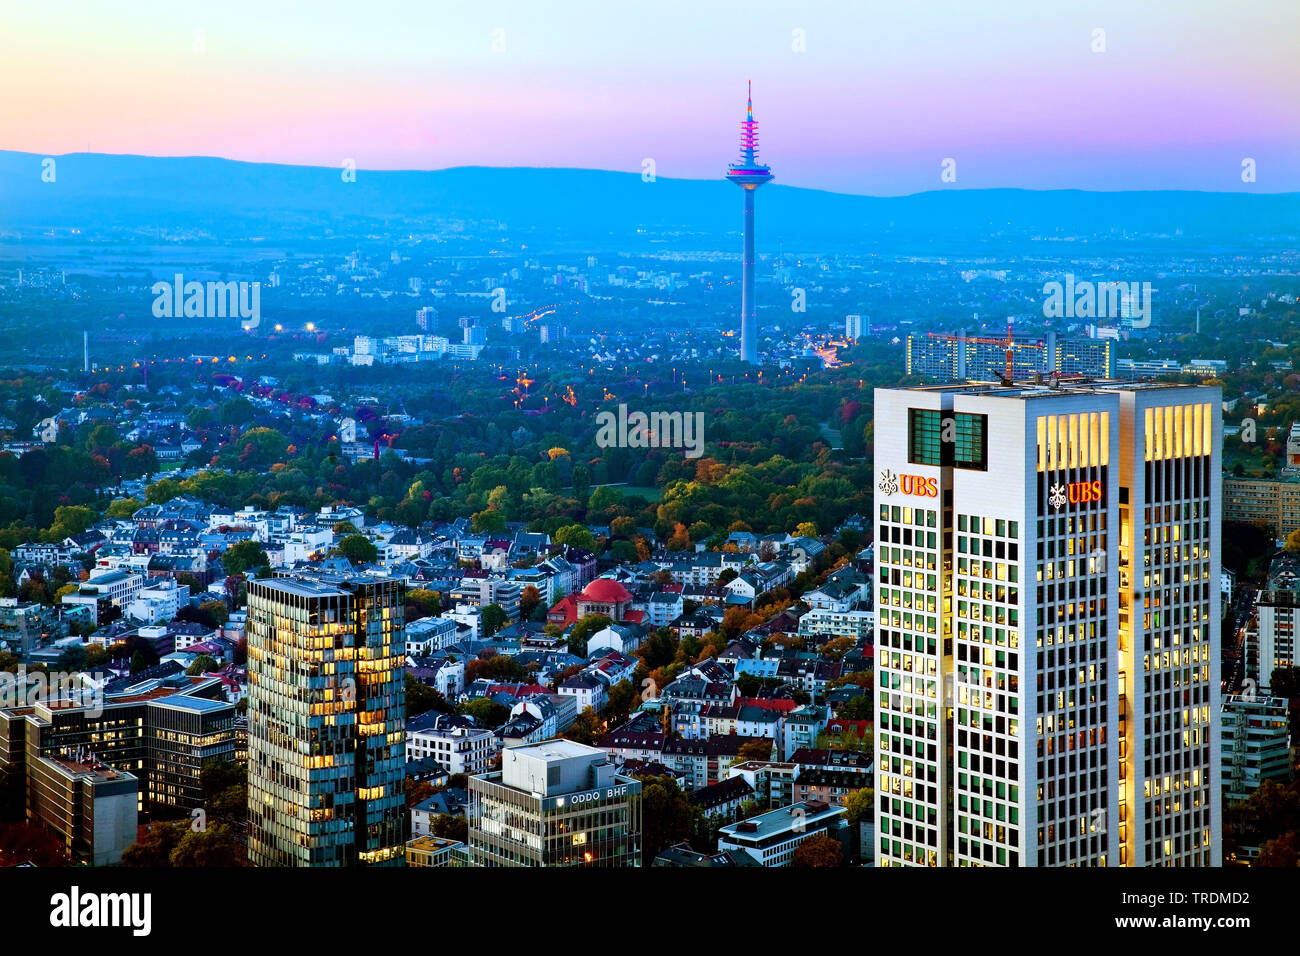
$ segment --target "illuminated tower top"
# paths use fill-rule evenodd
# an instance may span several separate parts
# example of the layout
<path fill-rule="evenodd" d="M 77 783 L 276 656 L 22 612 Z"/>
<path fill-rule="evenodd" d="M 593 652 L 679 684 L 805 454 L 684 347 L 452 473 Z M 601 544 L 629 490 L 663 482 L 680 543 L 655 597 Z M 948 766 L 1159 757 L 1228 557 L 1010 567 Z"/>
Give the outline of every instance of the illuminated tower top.
<path fill-rule="evenodd" d="M 758 162 L 758 123 L 754 120 L 752 102 L 752 80 L 748 86 L 747 117 L 740 125 L 741 134 L 740 145 L 740 162 L 730 164 L 726 175 L 727 179 L 748 190 L 753 190 L 770 181 L 774 178 L 768 166 Z"/>

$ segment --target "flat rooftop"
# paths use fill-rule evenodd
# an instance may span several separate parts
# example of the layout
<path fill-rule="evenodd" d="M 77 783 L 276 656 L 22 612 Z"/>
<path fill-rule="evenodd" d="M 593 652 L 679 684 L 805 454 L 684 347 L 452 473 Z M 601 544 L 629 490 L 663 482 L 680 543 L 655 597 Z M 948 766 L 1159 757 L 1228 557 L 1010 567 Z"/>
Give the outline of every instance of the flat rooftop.
<path fill-rule="evenodd" d="M 1064 393 L 1112 394 L 1117 392 L 1208 388 L 1212 386 L 1161 381 L 1132 381 L 1116 379 L 1062 378 L 1054 382 L 1046 376 L 1043 381 L 1017 381 L 1010 383 L 972 381 L 920 386 L 904 386 L 884 390 L 929 393 L 944 393 L 1025 399 L 1057 397 Z"/>
<path fill-rule="evenodd" d="M 106 764 L 96 760 L 80 761 L 58 756 L 48 756 L 37 758 L 46 761 L 68 776 L 76 778 L 91 778 L 101 781 L 109 781 L 121 779 L 134 779 L 134 775 L 127 772 L 116 770 Z"/>
<path fill-rule="evenodd" d="M 592 756 L 607 757 L 604 750 L 561 738 L 548 740 L 506 749 L 544 760 L 555 760 Z"/>
<path fill-rule="evenodd" d="M 166 707 L 172 709 L 201 713 L 212 712 L 228 708 L 233 710 L 235 704 L 220 700 L 178 695 L 173 696 L 152 701 L 152 705 Z"/>
<path fill-rule="evenodd" d="M 795 826 L 799 821 L 808 824 L 833 816 L 844 814 L 843 808 L 815 802 L 804 802 L 773 810 L 748 819 L 722 827 L 720 832 L 742 840 L 762 840 L 773 835 L 785 832 Z"/>
<path fill-rule="evenodd" d="M 304 597 L 343 597 L 350 596 L 348 592 L 330 584 L 311 579 L 286 577 L 261 579 L 254 582 L 256 585 L 286 594 Z"/>

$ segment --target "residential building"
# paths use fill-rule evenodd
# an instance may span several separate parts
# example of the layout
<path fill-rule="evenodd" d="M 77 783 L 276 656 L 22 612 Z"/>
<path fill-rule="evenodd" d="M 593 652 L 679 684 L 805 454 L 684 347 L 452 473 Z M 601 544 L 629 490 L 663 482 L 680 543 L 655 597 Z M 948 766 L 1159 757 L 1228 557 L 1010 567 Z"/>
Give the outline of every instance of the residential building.
<path fill-rule="evenodd" d="M 1224 696 L 1221 712 L 1222 754 L 1222 782 L 1224 799 L 1233 802 L 1248 799 L 1267 779 L 1286 785 L 1292 778 L 1287 699 L 1274 697 L 1235 694 Z"/>
<path fill-rule="evenodd" d="M 444 728 L 430 727 L 413 729 L 408 727 L 406 738 L 405 758 L 408 762 L 426 757 L 432 758 L 453 774 L 476 774 L 485 772 L 491 767 L 497 751 L 495 734 L 489 729 L 456 726 Z"/>
<path fill-rule="evenodd" d="M 1224 476 L 1222 481 L 1223 521 L 1266 524 L 1275 539 L 1281 543 L 1293 530 L 1300 529 L 1300 477 L 1287 477 L 1275 479 Z"/>

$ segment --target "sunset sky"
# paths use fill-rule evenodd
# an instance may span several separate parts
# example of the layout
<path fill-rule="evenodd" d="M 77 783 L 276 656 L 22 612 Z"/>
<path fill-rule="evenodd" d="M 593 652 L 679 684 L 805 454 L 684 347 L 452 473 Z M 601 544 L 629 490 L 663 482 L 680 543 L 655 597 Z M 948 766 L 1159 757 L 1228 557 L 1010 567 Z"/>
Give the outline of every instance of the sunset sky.
<path fill-rule="evenodd" d="M 0 7 L 0 148 L 54 155 L 77 151 L 218 156 L 244 160 L 336 166 L 352 158 L 361 169 L 435 169 L 461 165 L 566 166 L 639 172 L 649 157 L 662 177 L 715 178 L 734 157 L 747 80 L 752 77 L 764 159 L 781 183 L 857 193 L 900 194 L 938 188 L 941 160 L 957 159 L 957 188 L 991 186 L 1292 191 L 1300 189 L 1300 3 L 1282 0 L 1237 4 L 1183 0 L 1056 3 L 1037 0 L 776 3 L 429 0 L 418 2 L 307 0 L 106 3 L 10 0 Z M 1257 183 L 1240 181 L 1245 156 L 1257 162 Z M 1105 30 L 1105 52 L 1092 52 L 1096 28 Z"/>

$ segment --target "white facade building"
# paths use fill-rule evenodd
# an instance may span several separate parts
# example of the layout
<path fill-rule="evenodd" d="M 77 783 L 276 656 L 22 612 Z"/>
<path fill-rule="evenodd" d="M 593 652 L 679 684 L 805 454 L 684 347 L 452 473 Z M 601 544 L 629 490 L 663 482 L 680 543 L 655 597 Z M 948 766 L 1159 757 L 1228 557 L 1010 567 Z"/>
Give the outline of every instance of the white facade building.
<path fill-rule="evenodd" d="M 1218 723 L 1220 392 L 1212 387 L 1072 381 L 1058 386 L 977 384 L 876 391 L 876 646 L 878 706 L 875 822 L 878 866 L 1213 866 L 1221 861 Z"/>
<path fill-rule="evenodd" d="M 452 774 L 474 774 L 486 772 L 490 768 L 496 752 L 497 738 L 491 730 L 478 728 L 457 727 L 449 729 L 428 729 L 408 732 L 406 742 L 406 762 L 428 757 L 434 759 Z"/>

